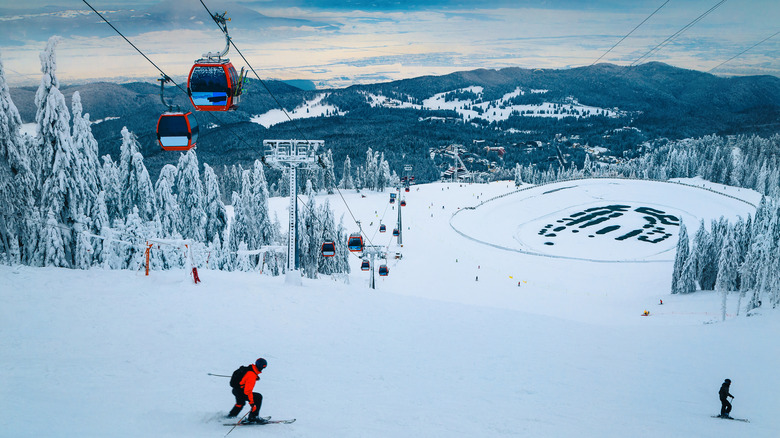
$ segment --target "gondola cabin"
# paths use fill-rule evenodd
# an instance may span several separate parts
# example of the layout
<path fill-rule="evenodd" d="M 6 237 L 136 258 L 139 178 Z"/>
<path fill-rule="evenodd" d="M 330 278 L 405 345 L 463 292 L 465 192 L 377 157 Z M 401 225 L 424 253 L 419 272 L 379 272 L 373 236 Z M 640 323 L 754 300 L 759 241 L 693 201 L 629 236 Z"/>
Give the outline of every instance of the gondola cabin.
<path fill-rule="evenodd" d="M 389 268 L 386 265 L 382 264 L 384 265 L 380 265 L 378 272 L 380 276 L 388 276 L 389 272 Z"/>
<path fill-rule="evenodd" d="M 189 75 L 187 89 L 193 106 L 199 111 L 226 111 L 235 109 L 240 102 L 241 86 L 239 76 L 231 62 L 227 59 L 207 60 L 202 58 L 194 64 Z"/>
<path fill-rule="evenodd" d="M 361 234 L 351 234 L 348 239 L 347 244 L 349 251 L 355 252 L 359 252 L 363 251 L 363 240 Z"/>
<path fill-rule="evenodd" d="M 405 200 L 401 200 L 400 202 L 400 206 L 402 207 L 406 206 L 406 202 Z"/>
<path fill-rule="evenodd" d="M 388 201 L 392 204 L 395 203 L 396 195 L 395 193 L 391 193 L 390 196 L 390 200 Z"/>
<path fill-rule="evenodd" d="M 157 124 L 157 139 L 162 149 L 170 151 L 187 151 L 196 146 L 199 130 L 197 120 L 191 112 L 184 113 L 178 112 L 168 112 L 161 115 Z"/>
<path fill-rule="evenodd" d="M 409 187 L 405 187 L 405 192 L 410 192 L 410 188 Z"/>
<path fill-rule="evenodd" d="M 366 271 L 370 270 L 370 264 L 368 260 L 364 259 L 361 263 L 361 269 L 362 271 Z"/>
<path fill-rule="evenodd" d="M 322 256 L 327 257 L 331 257 L 335 256 L 336 251 L 335 242 L 331 241 L 327 241 L 322 244 L 321 248 L 321 252 Z"/>
<path fill-rule="evenodd" d="M 381 224 L 379 228 L 379 232 L 381 233 L 385 233 L 386 231 L 386 226 L 383 224 Z"/>
<path fill-rule="evenodd" d="M 394 228 L 393 232 L 393 236 L 399 236 L 400 232 L 399 234 L 399 230 L 398 228 Z"/>

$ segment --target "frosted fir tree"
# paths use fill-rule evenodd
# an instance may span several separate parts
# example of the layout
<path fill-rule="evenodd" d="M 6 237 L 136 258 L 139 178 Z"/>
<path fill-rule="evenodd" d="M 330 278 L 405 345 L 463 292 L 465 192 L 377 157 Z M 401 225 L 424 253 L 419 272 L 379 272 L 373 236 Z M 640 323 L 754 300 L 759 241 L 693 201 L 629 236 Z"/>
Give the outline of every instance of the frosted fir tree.
<path fill-rule="evenodd" d="M 715 286 L 715 290 L 721 293 L 723 298 L 722 303 L 722 319 L 725 320 L 726 312 L 727 297 L 729 292 L 735 289 L 738 273 L 738 256 L 735 239 L 732 231 L 729 229 L 723 241 L 723 246 L 720 254 L 720 258 L 718 264 L 718 272 Z"/>
<path fill-rule="evenodd" d="M 324 188 L 328 194 L 333 194 L 335 190 L 337 182 L 334 170 L 334 166 L 332 152 L 329 148 L 323 160 L 325 165 L 324 176 Z"/>
<path fill-rule="evenodd" d="M 103 163 L 100 169 L 99 176 L 104 193 L 104 198 L 109 218 L 112 224 L 115 219 L 124 217 L 122 206 L 120 180 L 121 182 L 120 172 L 118 167 L 109 154 L 102 157 Z"/>
<path fill-rule="evenodd" d="M 81 269 L 89 269 L 93 262 L 94 251 L 90 235 L 90 221 L 88 217 L 80 213 L 73 227 L 75 234 L 75 240 L 76 238 L 74 253 L 74 268 Z"/>
<path fill-rule="evenodd" d="M 349 263 L 350 252 L 349 252 L 346 244 L 348 236 L 343 223 L 344 215 L 341 216 L 337 230 L 336 239 L 336 253 L 335 257 L 337 264 L 336 272 L 349 274 L 351 270 Z"/>
<path fill-rule="evenodd" d="M 82 114 L 83 110 L 81 102 L 80 94 L 77 90 L 73 95 L 72 100 L 73 125 L 72 134 L 72 140 L 74 147 L 75 153 L 78 158 L 77 163 L 81 166 L 77 173 L 82 176 L 80 180 L 81 186 L 81 191 L 84 197 L 84 202 L 85 212 L 89 217 L 92 213 L 94 204 L 98 193 L 102 190 L 99 175 L 100 164 L 98 156 L 98 144 L 93 135 L 89 118 L 89 114 Z"/>
<path fill-rule="evenodd" d="M 110 221 L 105 200 L 105 191 L 100 191 L 97 196 L 91 217 L 92 229 L 100 236 L 104 239 L 95 239 L 93 243 L 93 262 L 103 267 L 105 262 L 104 252 L 104 248 L 108 247 L 107 241 L 110 236 Z"/>
<path fill-rule="evenodd" d="M 298 245 L 299 251 L 299 266 L 304 276 L 308 278 L 316 278 L 319 266 L 319 259 L 321 256 L 321 251 L 322 239 L 320 222 L 317 216 L 317 211 L 314 197 L 310 197 L 305 208 L 301 209 L 299 213 Z"/>
<path fill-rule="evenodd" d="M 673 268 L 671 291 L 672 294 L 683 293 L 682 272 L 685 265 L 691 257 L 690 256 L 690 251 L 688 234 L 685 225 L 681 221 L 679 229 L 679 235 L 676 250 L 675 260 Z"/>
<path fill-rule="evenodd" d="M 696 259 L 697 280 L 703 290 L 713 290 L 717 275 L 717 268 L 718 258 L 715 257 L 715 252 L 713 246 L 713 239 L 707 230 L 702 219 L 694 239 L 694 249 L 693 253 Z"/>
<path fill-rule="evenodd" d="M 10 262 L 23 262 L 22 245 L 22 237 L 30 226 L 25 219 L 34 204 L 33 191 L 35 180 L 27 154 L 27 149 L 20 134 L 21 119 L 17 108 L 11 99 L 9 87 L 7 85 L 3 65 L 0 59 L 0 214 L 5 213 L 0 218 L 0 239 Z"/>
<path fill-rule="evenodd" d="M 243 204 L 241 195 L 235 192 L 232 195 L 232 204 L 234 211 L 233 220 L 231 224 L 227 239 L 229 243 L 225 249 L 227 254 L 227 260 L 224 268 L 228 270 L 233 270 L 237 268 L 237 264 L 236 252 L 242 239 L 242 237 L 245 233 L 245 221 L 243 217 Z"/>
<path fill-rule="evenodd" d="M 140 150 L 137 137 L 124 126 L 121 132 L 122 142 L 120 149 L 120 158 L 119 169 L 121 204 L 123 215 L 131 213 L 134 207 L 138 208 L 140 217 L 147 221 L 154 217 L 154 190 Z"/>
<path fill-rule="evenodd" d="M 225 206 L 221 199 L 221 195 L 219 181 L 215 172 L 208 164 L 204 164 L 204 175 L 205 193 L 206 213 L 207 219 L 205 229 L 205 237 L 207 242 L 212 242 L 215 238 L 219 239 L 220 243 L 224 240 L 224 235 L 227 228 L 228 219 Z"/>
<path fill-rule="evenodd" d="M 57 220 L 57 216 L 51 209 L 47 215 L 46 224 L 42 232 L 40 244 L 40 249 L 42 264 L 43 266 L 66 267 L 70 267 L 70 263 L 67 259 L 65 251 L 66 246 L 63 237 L 63 231 L 70 234 L 68 229 L 63 230 Z"/>
<path fill-rule="evenodd" d="M 346 156 L 344 161 L 342 174 L 342 178 L 338 186 L 343 189 L 354 189 L 354 182 L 352 178 L 351 171 L 351 162 L 349 156 Z"/>
<path fill-rule="evenodd" d="M 391 174 L 388 162 L 384 160 L 384 153 L 382 153 L 378 169 L 376 180 L 376 190 L 383 192 L 390 184 L 391 178 Z"/>
<path fill-rule="evenodd" d="M 248 251 L 246 242 L 239 242 L 236 261 L 236 269 L 240 271 L 249 272 L 257 265 L 250 260 L 250 255 L 246 252 Z"/>
<path fill-rule="evenodd" d="M 178 200 L 173 188 L 176 180 L 177 169 L 174 165 L 167 164 L 161 169 L 160 174 L 155 185 L 155 197 L 156 213 L 161 225 L 162 238 L 170 238 L 175 235 L 179 235 L 178 231 L 180 220 L 180 212 Z"/>
<path fill-rule="evenodd" d="M 72 144 L 69 124 L 70 118 L 64 97 L 56 88 L 52 88 L 47 98 L 47 104 L 42 113 L 41 120 L 46 129 L 42 135 L 47 156 L 51 161 L 42 162 L 42 183 L 40 203 L 41 210 L 54 213 L 55 220 L 60 224 L 66 227 L 72 226 L 83 207 L 83 196 L 80 183 L 81 177 L 79 173 L 81 166 Z M 73 238 L 72 233 L 64 232 L 61 234 L 66 264 L 56 266 L 70 266 L 73 262 Z"/>
<path fill-rule="evenodd" d="M 515 186 L 518 187 L 523 184 L 522 183 L 522 166 L 518 163 L 517 162 L 513 170 L 513 177 Z"/>
<path fill-rule="evenodd" d="M 369 147 L 366 153 L 366 158 L 363 176 L 363 187 L 370 190 L 375 190 L 378 170 L 378 155 Z"/>
<path fill-rule="evenodd" d="M 255 218 L 259 241 L 256 243 L 258 248 L 263 245 L 269 245 L 276 241 L 278 234 L 272 225 L 268 203 L 268 188 L 262 164 L 259 160 L 256 160 L 253 168 L 252 189 L 252 197 L 254 205 L 256 209 Z"/>
<path fill-rule="evenodd" d="M 53 93 L 61 95 L 58 89 L 59 82 L 56 76 L 56 58 L 55 49 L 61 38 L 53 35 L 48 41 L 43 52 L 40 53 L 42 79 L 35 96 L 37 132 L 37 140 L 38 146 L 33 149 L 30 157 L 32 170 L 39 185 L 43 184 L 50 174 L 52 166 L 56 144 L 63 137 L 63 133 L 67 131 L 67 137 L 70 138 L 68 122 L 61 119 L 61 108 L 65 108 L 64 103 L 64 98 L 62 98 L 63 106 L 55 106 L 58 100 L 55 96 L 54 102 L 50 102 L 49 96 Z M 52 113 L 51 109 L 57 109 L 57 113 Z"/>
<path fill-rule="evenodd" d="M 180 155 L 177 167 L 177 174 L 176 187 L 178 191 L 178 198 L 181 217 L 181 226 L 180 231 L 183 238 L 201 242 L 205 242 L 205 234 L 206 218 L 204 194 L 200 176 L 197 156 L 194 149 Z"/>

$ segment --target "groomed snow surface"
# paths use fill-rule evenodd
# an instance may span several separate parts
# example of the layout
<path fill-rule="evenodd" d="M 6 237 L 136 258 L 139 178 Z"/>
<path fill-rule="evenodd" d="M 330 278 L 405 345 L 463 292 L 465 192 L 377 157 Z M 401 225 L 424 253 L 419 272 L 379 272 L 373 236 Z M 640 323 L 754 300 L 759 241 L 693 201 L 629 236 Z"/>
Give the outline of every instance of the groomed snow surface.
<path fill-rule="evenodd" d="M 778 410 L 780 351 L 774 335 L 780 330 L 780 314 L 764 307 L 751 317 L 737 316 L 737 295 L 729 297 L 726 322 L 721 322 L 721 296 L 707 291 L 685 296 L 669 295 L 673 256 L 679 225 L 664 226 L 674 235 L 654 243 L 631 239 L 614 242 L 620 231 L 637 228 L 636 207 L 652 207 L 683 220 L 692 236 L 700 219 L 746 216 L 752 206 L 712 191 L 667 183 L 614 180 L 562 182 L 524 190 L 480 205 L 484 200 L 516 190 L 506 182 L 483 185 L 437 184 L 414 186 L 405 194 L 403 248 L 396 247 L 390 233 L 377 233 L 380 220 L 391 230 L 397 214 L 386 193 L 343 194 L 373 244 L 389 245 L 390 254 L 401 251 L 403 259 L 389 258 L 390 276 L 378 278 L 376 291 L 367 287 L 368 278 L 354 256 L 350 285 L 327 277 L 292 286 L 281 277 L 200 269 L 201 284 L 194 285 L 185 271 L 137 272 L 0 266 L 0 437 L 222 437 L 229 430 L 221 417 L 234 404 L 227 379 L 206 373 L 227 374 L 261 356 L 270 362 L 255 389 L 264 395 L 262 413 L 279 419 L 297 418 L 296 424 L 234 429 L 230 437 L 775 437 L 780 429 Z M 570 226 L 552 238 L 538 233 L 540 229 L 588 208 L 619 204 L 631 206 L 621 215 L 573 234 Z M 719 412 L 718 390 L 724 378 L 732 378 L 733 416 L 751 419 L 750 424 L 710 418 Z M 756 204 L 756 193 L 715 185 L 712 189 Z M 337 193 L 329 198 L 338 218 L 346 208 Z M 285 218 L 286 199 L 271 199 L 271 207 Z M 587 237 L 608 225 L 622 228 Z M 355 228 L 348 212 L 344 224 Z M 568 251 L 579 259 L 562 258 Z"/>

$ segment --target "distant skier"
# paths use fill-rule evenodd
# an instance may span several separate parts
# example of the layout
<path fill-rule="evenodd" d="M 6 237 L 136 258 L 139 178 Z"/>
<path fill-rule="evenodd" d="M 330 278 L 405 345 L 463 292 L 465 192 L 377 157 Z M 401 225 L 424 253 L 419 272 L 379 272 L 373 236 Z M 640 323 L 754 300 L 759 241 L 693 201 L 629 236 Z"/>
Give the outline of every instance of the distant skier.
<path fill-rule="evenodd" d="M 732 409 L 732 404 L 728 401 L 727 397 L 735 398 L 729 392 L 731 380 L 726 378 L 719 391 L 719 397 L 722 405 L 721 410 L 720 417 L 730 417 L 729 414 Z"/>
<path fill-rule="evenodd" d="M 253 391 L 256 381 L 259 380 L 259 375 L 263 369 L 267 367 L 267 361 L 262 358 L 258 358 L 254 364 L 239 367 L 232 375 L 230 381 L 230 385 L 236 401 L 234 406 L 228 414 L 228 418 L 232 418 L 236 417 L 248 401 L 251 407 L 251 410 L 248 417 L 245 421 L 247 423 L 263 423 L 266 421 L 258 417 L 262 402 L 262 395 Z"/>

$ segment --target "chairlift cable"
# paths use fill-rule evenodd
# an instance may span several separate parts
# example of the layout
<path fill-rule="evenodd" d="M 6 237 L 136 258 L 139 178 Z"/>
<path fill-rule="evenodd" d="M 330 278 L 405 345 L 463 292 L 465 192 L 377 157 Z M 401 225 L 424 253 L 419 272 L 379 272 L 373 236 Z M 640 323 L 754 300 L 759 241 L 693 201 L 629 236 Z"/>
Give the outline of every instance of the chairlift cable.
<path fill-rule="evenodd" d="M 753 45 L 727 60 L 722 62 L 716 66 L 707 71 L 709 73 L 723 65 L 742 55 L 750 50 L 772 38 L 780 34 L 780 30 L 772 35 Z"/>

